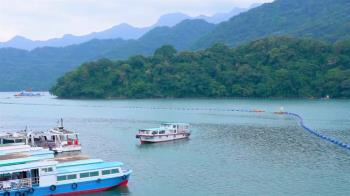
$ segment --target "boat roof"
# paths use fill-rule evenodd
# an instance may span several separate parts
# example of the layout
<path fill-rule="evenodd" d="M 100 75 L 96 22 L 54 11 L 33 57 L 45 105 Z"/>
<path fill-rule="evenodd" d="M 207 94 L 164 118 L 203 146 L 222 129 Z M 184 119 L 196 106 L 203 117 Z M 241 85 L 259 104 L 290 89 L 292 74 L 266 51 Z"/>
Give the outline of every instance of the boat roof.
<path fill-rule="evenodd" d="M 19 132 L 10 132 L 2 133 L 0 134 L 0 138 L 5 139 L 12 139 L 10 140 L 19 139 L 26 139 L 27 137 L 27 132 L 21 131 L 17 131 Z"/>
<path fill-rule="evenodd" d="M 163 123 L 160 125 L 184 125 L 185 126 L 190 124 L 186 123 L 172 123 L 166 122 L 168 123 Z"/>
<path fill-rule="evenodd" d="M 56 135 L 80 135 L 77 132 L 71 131 L 64 129 L 56 128 L 52 128 L 54 129 L 51 129 L 47 131 L 38 131 L 32 132 L 30 133 L 34 136 L 39 136 Z"/>
<path fill-rule="evenodd" d="M 57 167 L 60 168 L 73 166 L 84 165 L 99 163 L 105 162 L 101 159 L 88 159 L 86 160 L 81 160 L 75 161 L 65 162 L 57 164 Z"/>
<path fill-rule="evenodd" d="M 96 170 L 113 168 L 115 167 L 119 167 L 123 165 L 123 163 L 119 162 L 101 162 L 103 163 L 98 163 L 82 165 L 76 165 L 64 167 L 58 167 L 57 170 L 57 175 L 67 174 L 72 173 L 79 173 L 88 171 L 92 171 Z"/>
<path fill-rule="evenodd" d="M 46 160 L 54 157 L 53 153 L 52 155 L 41 156 L 37 156 L 19 155 L 5 155 L 5 159 L 1 160 L 0 158 L 0 167 L 7 166 L 23 164 L 27 163 L 40 161 L 42 160 Z"/>
<path fill-rule="evenodd" d="M 152 131 L 157 131 L 164 130 L 164 128 L 147 128 L 145 129 L 141 129 L 139 130 Z"/>
<path fill-rule="evenodd" d="M 0 147 L 0 155 L 3 155 L 15 153 L 21 153 L 25 152 L 32 153 L 39 151 L 44 151 L 48 153 L 53 153 L 47 149 L 45 149 L 41 147 L 32 147 L 25 145 L 19 145 L 17 146 L 5 146 L 8 148 L 2 147 Z"/>
<path fill-rule="evenodd" d="M 54 157 L 54 153 L 51 151 L 47 149 L 39 148 L 25 148 L 21 149 L 16 149 L 5 151 L 1 151 L 0 158 L 0 167 L 12 165 L 16 165 L 21 164 L 49 159 L 55 158 Z"/>

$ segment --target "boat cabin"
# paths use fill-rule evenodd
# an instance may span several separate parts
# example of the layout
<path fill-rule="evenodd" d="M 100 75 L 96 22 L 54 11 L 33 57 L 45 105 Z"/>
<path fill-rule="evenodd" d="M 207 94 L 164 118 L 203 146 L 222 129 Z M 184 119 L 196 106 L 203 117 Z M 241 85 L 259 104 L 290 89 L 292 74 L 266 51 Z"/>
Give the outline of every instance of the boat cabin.
<path fill-rule="evenodd" d="M 0 136 L 0 145 L 17 144 L 26 144 L 28 143 L 28 139 L 26 135 L 27 134 L 25 134 L 21 132 L 16 132 L 18 133 L 1 133 Z"/>
<path fill-rule="evenodd" d="M 160 127 L 159 128 L 141 129 L 139 130 L 139 134 L 142 135 L 157 135 L 172 134 L 187 133 L 189 130 L 189 126 L 191 125 L 184 123 L 162 123 Z"/>

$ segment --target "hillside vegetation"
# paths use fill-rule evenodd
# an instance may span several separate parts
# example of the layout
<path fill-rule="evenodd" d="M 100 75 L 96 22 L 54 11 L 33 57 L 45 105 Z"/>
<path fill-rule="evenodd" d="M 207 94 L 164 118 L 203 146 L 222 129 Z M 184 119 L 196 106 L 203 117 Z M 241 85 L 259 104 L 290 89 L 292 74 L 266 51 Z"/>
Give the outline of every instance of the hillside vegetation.
<path fill-rule="evenodd" d="M 311 38 L 318 39 L 330 42 L 334 42 L 350 38 L 350 0 L 276 0 L 272 3 L 268 3 L 232 18 L 228 21 L 222 23 L 215 28 L 212 32 L 198 40 L 193 48 L 205 48 L 219 42 L 227 44 L 231 46 L 236 46 L 251 41 L 274 35 L 285 35 L 306 38 Z"/>
<path fill-rule="evenodd" d="M 327 95 L 338 98 L 345 97 L 350 97 L 350 41 L 343 41 L 332 45 L 317 41 L 306 39 L 300 39 L 285 37 L 272 37 L 252 42 L 236 48 L 230 48 L 224 45 L 218 44 L 206 50 L 195 52 L 177 52 L 173 47 L 168 45 L 157 49 L 153 57 L 135 56 L 123 61 L 113 61 L 106 59 L 85 63 L 77 69 L 60 78 L 55 86 L 51 89 L 52 93 L 62 98 L 156 98 L 179 97 L 291 97 L 323 97 Z"/>

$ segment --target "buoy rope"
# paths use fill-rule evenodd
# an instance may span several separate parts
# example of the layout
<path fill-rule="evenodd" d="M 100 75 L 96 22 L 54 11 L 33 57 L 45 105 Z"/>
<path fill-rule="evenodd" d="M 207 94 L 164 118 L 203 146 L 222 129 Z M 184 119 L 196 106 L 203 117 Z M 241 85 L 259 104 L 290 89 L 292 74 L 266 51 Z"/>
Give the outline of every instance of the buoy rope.
<path fill-rule="evenodd" d="M 339 140 L 328 136 L 323 134 L 318 131 L 308 127 L 308 126 L 305 125 L 304 120 L 301 116 L 295 113 L 285 112 L 282 113 L 285 115 L 286 115 L 294 117 L 298 120 L 299 125 L 305 130 L 310 133 L 316 136 L 321 139 L 334 144 L 340 147 L 350 150 L 350 144 L 347 144 Z"/>

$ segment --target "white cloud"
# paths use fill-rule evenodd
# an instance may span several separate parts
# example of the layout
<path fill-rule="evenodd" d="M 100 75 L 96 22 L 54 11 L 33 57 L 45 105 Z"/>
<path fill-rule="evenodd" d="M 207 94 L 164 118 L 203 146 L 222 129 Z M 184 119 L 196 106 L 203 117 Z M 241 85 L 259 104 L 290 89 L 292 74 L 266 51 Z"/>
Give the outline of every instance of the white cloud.
<path fill-rule="evenodd" d="M 54 37 L 59 37 L 67 33 L 79 35 L 95 31 L 100 31 L 124 22 L 137 26 L 147 26 L 152 24 L 157 20 L 160 15 L 173 12 L 182 12 L 191 15 L 207 14 L 208 15 L 218 12 L 224 12 L 228 11 L 234 7 L 247 7 L 253 3 L 271 2 L 273 0 L 146 0 L 50 0 L 0 0 L 0 41 L 5 41 L 16 35 L 21 35 L 33 39 L 48 39 Z"/>

